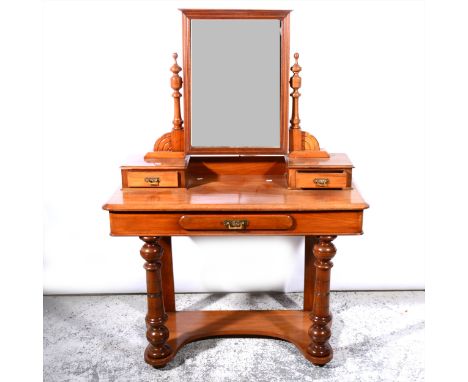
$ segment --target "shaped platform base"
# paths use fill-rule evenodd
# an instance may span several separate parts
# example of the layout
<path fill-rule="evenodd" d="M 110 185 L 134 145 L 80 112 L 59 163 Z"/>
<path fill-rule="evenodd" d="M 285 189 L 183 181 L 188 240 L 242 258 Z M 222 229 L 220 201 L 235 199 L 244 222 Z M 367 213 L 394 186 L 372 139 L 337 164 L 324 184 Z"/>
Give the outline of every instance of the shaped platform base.
<path fill-rule="evenodd" d="M 304 357 L 316 365 L 324 365 L 332 359 L 332 354 L 325 358 L 315 358 L 306 351 L 311 341 L 308 333 L 311 323 L 308 311 L 288 311 L 190 311 L 168 312 L 168 320 L 166 324 L 170 334 L 167 344 L 171 347 L 172 351 L 171 355 L 163 359 L 153 360 L 145 357 L 146 362 L 156 367 L 162 367 L 173 359 L 179 350 L 186 344 L 198 340 L 215 337 L 246 336 L 278 338 L 292 343 L 300 350 Z"/>

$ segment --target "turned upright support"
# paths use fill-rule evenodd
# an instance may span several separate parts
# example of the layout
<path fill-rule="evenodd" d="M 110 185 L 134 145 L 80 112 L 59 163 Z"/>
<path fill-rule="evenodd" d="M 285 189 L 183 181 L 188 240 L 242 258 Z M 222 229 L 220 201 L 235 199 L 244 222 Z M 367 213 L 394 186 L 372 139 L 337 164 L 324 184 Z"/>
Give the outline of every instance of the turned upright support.
<path fill-rule="evenodd" d="M 183 121 L 181 116 L 180 99 L 182 95 L 180 91 L 183 81 L 179 74 L 182 69 L 177 63 L 177 53 L 173 53 L 174 62 L 170 69 L 173 74 L 171 77 L 171 87 L 173 90 L 172 96 L 174 101 L 174 111 L 173 126 L 171 131 L 164 134 L 156 140 L 153 147 L 153 151 L 147 153 L 143 159 L 148 160 L 163 158 L 185 158 L 184 143 L 184 134 Z"/>
<path fill-rule="evenodd" d="M 299 104 L 298 100 L 300 96 L 299 89 L 301 86 L 301 78 L 299 75 L 299 73 L 302 69 L 298 63 L 299 53 L 294 54 L 295 61 L 294 65 L 290 68 L 294 75 L 290 78 L 290 85 L 293 90 L 294 91 L 290 94 L 292 98 L 292 111 L 290 123 L 289 140 L 289 151 L 295 151 L 302 150 L 302 132 L 300 128 L 299 108 Z"/>
<path fill-rule="evenodd" d="M 315 278 L 315 274 L 316 272 L 314 262 L 313 247 L 317 240 L 316 236 L 305 236 L 305 252 L 304 275 L 304 294 L 303 311 L 312 311 L 314 298 Z"/>
<path fill-rule="evenodd" d="M 329 154 L 325 151 L 320 149 L 319 143 L 315 137 L 307 132 L 302 130 L 300 126 L 299 109 L 299 97 L 302 95 L 298 92 L 301 87 L 301 78 L 299 75 L 302 69 L 298 63 L 299 53 L 294 53 L 295 62 L 291 68 L 290 68 L 294 75 L 290 78 L 290 85 L 293 90 L 290 94 L 292 98 L 292 112 L 290 121 L 289 136 L 289 157 L 292 158 L 302 157 L 307 158 L 330 158 Z"/>
<path fill-rule="evenodd" d="M 173 127 L 171 136 L 172 146 L 172 151 L 184 151 L 184 146 L 183 126 L 182 128 L 183 121 L 181 116 L 180 101 L 181 96 L 180 90 L 182 86 L 182 79 L 179 75 L 179 73 L 182 69 L 177 63 L 177 53 L 173 53 L 174 63 L 171 68 L 171 71 L 173 74 L 171 78 L 171 87 L 174 91 L 172 95 L 174 99 L 174 114 Z"/>
<path fill-rule="evenodd" d="M 330 329 L 332 316 L 329 310 L 330 280 L 330 275 L 333 264 L 331 260 L 336 253 L 336 249 L 332 242 L 337 236 L 320 236 L 318 240 L 314 245 L 313 252 L 315 260 L 314 264 L 316 269 L 314 298 L 312 311 L 310 315 L 312 322 L 309 332 L 311 342 L 307 350 L 311 357 L 313 364 L 322 366 L 329 362 L 333 356 L 333 351 L 328 341 L 331 336 L 331 331 Z"/>
<path fill-rule="evenodd" d="M 150 364 L 156 367 L 162 367 L 167 363 L 172 352 L 172 350 L 166 342 L 169 337 L 169 331 L 165 325 L 168 317 L 165 312 L 162 294 L 161 269 L 161 259 L 163 251 L 158 241 L 160 237 L 140 237 L 145 243 L 142 247 L 140 253 L 142 257 L 146 260 L 144 267 L 146 271 L 147 287 L 147 297 L 148 311 L 146 317 L 147 330 L 146 335 L 149 343 L 145 351 L 145 361 Z"/>

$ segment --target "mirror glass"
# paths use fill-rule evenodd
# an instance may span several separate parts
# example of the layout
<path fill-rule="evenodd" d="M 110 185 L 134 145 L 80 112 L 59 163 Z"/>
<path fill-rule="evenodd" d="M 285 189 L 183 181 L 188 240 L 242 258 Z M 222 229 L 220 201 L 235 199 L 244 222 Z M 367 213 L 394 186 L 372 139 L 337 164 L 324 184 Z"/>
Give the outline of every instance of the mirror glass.
<path fill-rule="evenodd" d="M 281 20 L 263 19 L 193 19 L 191 23 L 191 146 L 196 147 L 263 147 L 280 148 L 280 139 L 281 31 Z"/>

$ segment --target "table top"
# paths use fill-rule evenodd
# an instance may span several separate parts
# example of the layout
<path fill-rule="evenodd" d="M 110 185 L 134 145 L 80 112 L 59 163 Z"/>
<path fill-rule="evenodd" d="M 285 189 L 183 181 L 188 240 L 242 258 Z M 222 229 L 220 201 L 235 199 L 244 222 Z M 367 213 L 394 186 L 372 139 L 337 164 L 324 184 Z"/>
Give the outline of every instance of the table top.
<path fill-rule="evenodd" d="M 111 212 L 137 212 L 204 211 L 268 211 L 351 211 L 362 210 L 369 207 L 356 188 L 341 190 L 291 190 L 287 188 L 287 181 L 285 176 L 275 175 L 250 175 L 246 176 L 236 175 L 226 175 L 215 177 L 203 177 L 195 178 L 189 182 L 189 188 L 131 188 L 118 190 L 102 208 Z"/>

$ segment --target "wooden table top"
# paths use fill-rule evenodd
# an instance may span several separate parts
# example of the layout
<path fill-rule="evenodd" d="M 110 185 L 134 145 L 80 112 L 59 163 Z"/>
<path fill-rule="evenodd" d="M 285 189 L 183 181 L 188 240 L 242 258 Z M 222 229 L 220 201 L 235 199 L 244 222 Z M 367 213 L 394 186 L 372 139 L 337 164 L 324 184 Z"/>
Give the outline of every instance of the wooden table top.
<path fill-rule="evenodd" d="M 131 188 L 118 190 L 102 208 L 111 212 L 124 212 L 139 211 L 143 212 L 198 211 L 210 212 L 221 211 L 339 211 L 362 210 L 369 207 L 356 188 L 345 190 L 288 190 L 286 176 L 272 175 L 263 176 L 259 175 L 238 176 L 227 175 L 216 178 L 200 177 L 189 182 L 189 188 Z"/>

